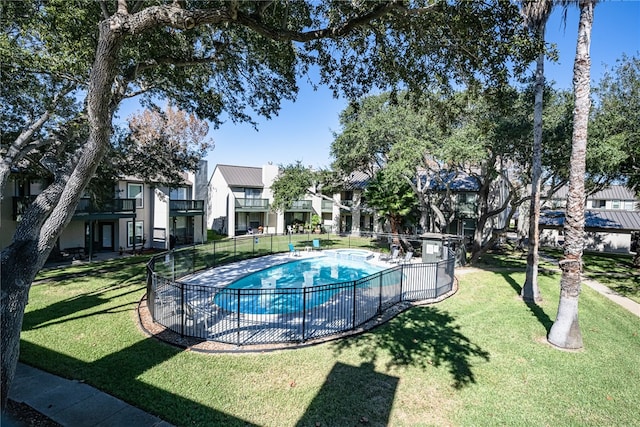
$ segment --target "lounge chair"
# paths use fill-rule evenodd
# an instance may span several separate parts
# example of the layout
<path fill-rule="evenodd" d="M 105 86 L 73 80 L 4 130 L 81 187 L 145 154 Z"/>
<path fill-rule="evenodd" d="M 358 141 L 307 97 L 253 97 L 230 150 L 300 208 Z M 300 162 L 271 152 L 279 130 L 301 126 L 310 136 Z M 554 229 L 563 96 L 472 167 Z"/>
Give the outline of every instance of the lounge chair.
<path fill-rule="evenodd" d="M 299 256 L 300 254 L 298 250 L 296 249 L 292 243 L 289 243 L 289 255 L 292 256 Z"/>
<path fill-rule="evenodd" d="M 390 263 L 395 263 L 399 262 L 399 250 L 398 248 L 394 248 L 391 253 L 391 257 L 386 260 Z"/>
<path fill-rule="evenodd" d="M 186 306 L 186 317 L 187 321 L 190 321 L 193 328 L 196 329 L 204 327 L 203 331 L 207 337 L 208 335 L 209 322 L 208 318 L 209 314 L 206 309 L 197 306 L 187 301 Z"/>
<path fill-rule="evenodd" d="M 312 246 L 314 250 L 321 250 L 320 241 L 319 239 L 314 239 L 312 242 Z"/>
<path fill-rule="evenodd" d="M 401 259 L 399 263 L 402 264 L 407 264 L 411 263 L 411 260 L 413 256 L 413 252 L 411 251 L 410 251 L 406 253 L 403 259 Z"/>

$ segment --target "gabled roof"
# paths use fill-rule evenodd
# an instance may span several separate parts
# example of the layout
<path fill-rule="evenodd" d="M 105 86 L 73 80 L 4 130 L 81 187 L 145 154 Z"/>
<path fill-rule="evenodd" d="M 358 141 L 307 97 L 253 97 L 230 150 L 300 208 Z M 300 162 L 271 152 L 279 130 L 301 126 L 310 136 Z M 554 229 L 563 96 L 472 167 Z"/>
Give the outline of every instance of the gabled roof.
<path fill-rule="evenodd" d="M 619 200 L 624 201 L 637 200 L 637 199 L 633 191 L 622 185 L 612 185 L 591 195 L 586 199 L 591 200 Z M 553 199 L 567 199 L 568 186 L 566 185 L 557 190 L 551 197 Z"/>
<path fill-rule="evenodd" d="M 428 178 L 429 180 L 428 187 L 436 191 L 446 191 L 448 187 L 451 191 L 464 192 L 476 192 L 480 190 L 480 185 L 477 179 L 467 174 L 458 173 L 453 171 L 441 170 L 435 174 L 431 173 L 421 172 L 420 176 L 424 183 Z"/>
<path fill-rule="evenodd" d="M 640 212 L 636 211 L 616 210 L 585 210 L 585 229 L 606 229 L 622 231 L 640 231 Z M 565 211 L 541 211 L 539 224 L 544 227 L 563 227 L 565 219 Z"/>
<path fill-rule="evenodd" d="M 258 167 L 235 166 L 231 165 L 222 165 L 218 164 L 215 168 L 219 169 L 228 186 L 233 187 L 244 187 L 263 188 L 264 184 L 262 181 L 263 174 L 262 173 L 262 168 Z"/>
<path fill-rule="evenodd" d="M 351 173 L 345 184 L 345 190 L 364 189 L 368 183 L 370 179 L 366 173 L 358 171 L 354 171 L 356 172 Z"/>
<path fill-rule="evenodd" d="M 587 198 L 589 199 L 596 200 L 636 200 L 636 197 L 633 191 L 624 186 L 620 185 L 614 185 L 595 193 Z"/>

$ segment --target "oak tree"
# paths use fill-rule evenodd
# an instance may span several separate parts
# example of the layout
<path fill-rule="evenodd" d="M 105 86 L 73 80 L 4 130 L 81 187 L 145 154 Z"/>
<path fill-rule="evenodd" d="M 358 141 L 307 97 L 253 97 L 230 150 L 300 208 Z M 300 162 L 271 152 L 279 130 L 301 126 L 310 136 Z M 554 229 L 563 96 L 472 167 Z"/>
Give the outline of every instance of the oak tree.
<path fill-rule="evenodd" d="M 353 99 L 368 93 L 372 89 L 389 90 L 402 85 L 415 92 L 434 84 L 464 84 L 475 81 L 498 86 L 508 82 L 510 66 L 523 67 L 522 55 L 530 58 L 533 50 L 526 43 L 516 6 L 509 1 L 465 2 L 437 1 L 323 2 L 256 1 L 238 2 L 188 1 L 133 1 L 123 0 L 71 3 L 60 0 L 26 0 L 22 2 L 2 2 L 0 48 L 3 83 L 17 81 L 17 87 L 10 89 L 10 114 L 3 118 L 4 133 L 0 166 L 0 191 L 4 190 L 12 168 L 38 150 L 44 153 L 40 162 L 51 182 L 36 198 L 18 224 L 11 244 L 1 251 L 2 359 L 0 365 L 3 409 L 18 357 L 20 329 L 31 283 L 71 218 L 82 194 L 111 145 L 114 118 L 124 100 L 136 97 L 148 108 L 165 102 L 218 126 L 225 120 L 253 122 L 256 114 L 268 118 L 276 114 L 283 99 L 295 99 L 298 81 L 312 65 L 320 68 L 320 84 L 327 84 L 335 92 Z M 63 136 L 74 132 L 77 123 L 87 137 L 67 139 Z"/>

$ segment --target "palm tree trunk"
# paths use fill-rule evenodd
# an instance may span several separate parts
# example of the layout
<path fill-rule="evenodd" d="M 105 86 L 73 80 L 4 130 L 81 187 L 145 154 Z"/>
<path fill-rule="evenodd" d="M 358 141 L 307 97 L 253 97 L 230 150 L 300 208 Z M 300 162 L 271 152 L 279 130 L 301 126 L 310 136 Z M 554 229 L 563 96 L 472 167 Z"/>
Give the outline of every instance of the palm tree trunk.
<path fill-rule="evenodd" d="M 529 242 L 525 282 L 522 289 L 521 294 L 524 301 L 536 302 L 541 300 L 538 283 L 539 243 L 540 190 L 541 192 L 543 112 L 544 78 L 544 66 L 545 54 L 543 50 L 538 56 L 536 63 L 534 115 L 531 196 L 529 215 Z M 537 40 L 543 44 L 545 37 L 545 27 L 553 5 L 547 0 L 539 0 L 535 2 L 526 2 L 523 6 L 523 11 L 528 27 L 535 31 Z"/>
<path fill-rule="evenodd" d="M 585 194 L 584 183 L 588 119 L 590 110 L 590 59 L 589 50 L 595 0 L 580 0 L 580 18 L 573 79 L 574 91 L 574 121 L 570 165 L 569 188 L 564 229 L 565 233 L 564 259 L 559 262 L 562 271 L 560 301 L 557 316 L 548 335 L 548 342 L 561 348 L 570 349 L 582 348 L 583 344 L 578 319 L 578 301 L 580 292 L 584 238 L 584 228 Z"/>
<path fill-rule="evenodd" d="M 544 53 L 541 53 L 537 58 L 535 92 L 534 119 L 533 150 L 531 196 L 529 216 L 529 243 L 526 272 L 526 277 L 521 294 L 523 300 L 530 302 L 536 302 L 541 300 L 538 283 L 539 243 L 540 192 L 541 188 L 541 174 L 542 140 L 544 77 Z M 541 32 L 544 39 L 544 24 Z"/>

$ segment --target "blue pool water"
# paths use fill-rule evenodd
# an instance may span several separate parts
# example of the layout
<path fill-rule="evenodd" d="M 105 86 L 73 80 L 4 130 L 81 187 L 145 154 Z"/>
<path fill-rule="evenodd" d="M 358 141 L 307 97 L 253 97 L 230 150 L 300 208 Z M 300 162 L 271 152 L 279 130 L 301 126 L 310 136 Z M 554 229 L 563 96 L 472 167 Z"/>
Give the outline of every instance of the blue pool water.
<path fill-rule="evenodd" d="M 355 280 L 371 275 L 382 270 L 382 268 L 368 263 L 322 256 L 320 257 L 304 259 L 274 266 L 246 276 L 230 284 L 228 288 L 254 289 L 259 288 L 299 288 L 307 286 L 317 286 Z"/>
<path fill-rule="evenodd" d="M 251 314 L 281 314 L 294 312 L 302 310 L 304 297 L 307 309 L 325 302 L 343 288 L 332 285 L 358 280 L 375 274 L 385 268 L 365 262 L 324 256 L 313 258 L 308 258 L 271 267 L 245 276 L 229 285 L 215 296 L 215 303 L 222 308 L 230 311 Z M 303 297 L 303 288 L 312 288 L 307 290 L 307 295 Z"/>

